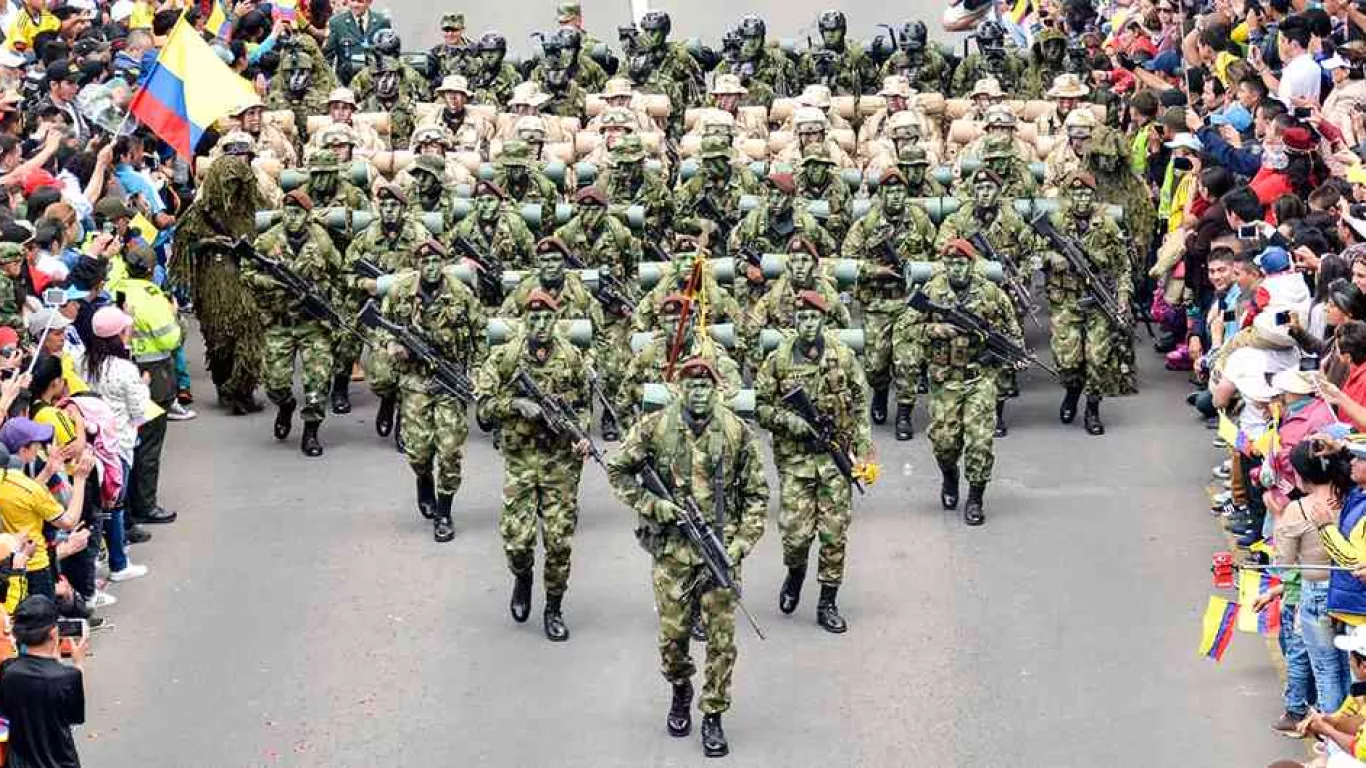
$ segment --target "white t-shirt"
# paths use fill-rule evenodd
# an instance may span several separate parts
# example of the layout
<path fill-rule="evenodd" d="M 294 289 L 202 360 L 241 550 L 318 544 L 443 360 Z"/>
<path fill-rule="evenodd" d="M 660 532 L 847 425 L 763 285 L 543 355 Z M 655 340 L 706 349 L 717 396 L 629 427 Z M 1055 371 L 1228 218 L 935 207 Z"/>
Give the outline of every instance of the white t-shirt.
<path fill-rule="evenodd" d="M 1322 70 L 1311 54 L 1305 53 L 1293 59 L 1284 66 L 1279 83 L 1277 98 L 1289 108 L 1294 108 L 1292 97 L 1307 98 L 1316 103 L 1321 102 Z"/>

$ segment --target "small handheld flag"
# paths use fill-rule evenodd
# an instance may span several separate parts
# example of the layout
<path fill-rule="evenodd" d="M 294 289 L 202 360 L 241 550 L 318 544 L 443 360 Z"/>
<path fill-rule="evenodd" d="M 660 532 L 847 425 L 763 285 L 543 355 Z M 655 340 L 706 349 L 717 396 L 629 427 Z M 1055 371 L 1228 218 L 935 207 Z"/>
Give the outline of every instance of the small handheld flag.
<path fill-rule="evenodd" d="M 1223 598 L 1210 596 L 1202 622 L 1202 638 L 1198 654 L 1221 662 L 1233 635 L 1239 607 L 1238 603 L 1231 602 Z"/>

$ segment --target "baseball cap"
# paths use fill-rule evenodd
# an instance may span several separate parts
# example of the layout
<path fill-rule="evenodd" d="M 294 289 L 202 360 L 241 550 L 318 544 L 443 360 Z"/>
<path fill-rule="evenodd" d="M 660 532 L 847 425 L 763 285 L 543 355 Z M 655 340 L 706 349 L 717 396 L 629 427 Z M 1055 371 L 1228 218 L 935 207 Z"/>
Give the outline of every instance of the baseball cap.
<path fill-rule="evenodd" d="M 1251 126 L 1253 120 L 1252 116 L 1245 107 L 1238 103 L 1234 103 L 1222 111 L 1210 116 L 1210 125 L 1230 125 L 1241 134 Z"/>
<path fill-rule="evenodd" d="M 41 594 L 26 597 L 18 606 L 13 615 L 13 624 L 16 634 L 24 635 L 49 629 L 57 624 L 59 613 L 56 603 L 49 597 Z"/>
<path fill-rule="evenodd" d="M 107 306 L 97 310 L 92 317 L 92 329 L 95 335 L 100 338 L 112 338 L 121 334 L 124 330 L 132 325 L 133 319 L 117 307 Z"/>
<path fill-rule="evenodd" d="M 1335 53 L 1334 55 L 1325 60 L 1320 63 L 1321 68 L 1327 71 L 1340 68 L 1350 68 L 1350 63 L 1340 55 Z"/>
<path fill-rule="evenodd" d="M 0 51 L 0 67 L 15 69 L 24 68 L 27 63 L 25 57 L 8 49 L 4 49 Z"/>
<path fill-rule="evenodd" d="M 40 337 L 44 335 L 44 329 L 53 330 L 63 330 L 71 325 L 71 321 L 55 310 L 45 307 L 29 315 L 27 322 L 27 329 L 31 337 L 37 341 L 41 341 Z"/>
<path fill-rule="evenodd" d="M 1203 150 L 1203 144 L 1195 135 L 1188 132 L 1182 132 L 1176 134 L 1171 141 L 1165 142 L 1165 146 L 1172 149 L 1179 148 L 1185 148 L 1195 152 L 1199 152 Z"/>
<path fill-rule="evenodd" d="M 1340 650 L 1359 654 L 1366 655 L 1366 626 L 1353 626 L 1345 635 L 1339 635 L 1334 638 L 1334 646 Z M 16 623 L 19 615 L 16 613 Z M 22 603 L 19 610 L 23 609 Z"/>
<path fill-rule="evenodd" d="M 47 443 L 51 441 L 55 433 L 54 426 L 47 424 L 41 424 L 24 417 L 16 417 L 8 420 L 0 429 L 0 441 L 12 454 L 33 443 Z"/>
<path fill-rule="evenodd" d="M 75 81 L 79 80 L 80 75 L 79 71 L 71 66 L 69 60 L 65 59 L 57 59 L 48 65 L 45 71 L 45 79 L 48 84 L 59 81 Z"/>
<path fill-rule="evenodd" d="M 1254 263 L 1266 274 L 1273 274 L 1289 270 L 1291 261 L 1289 254 L 1285 249 L 1278 246 L 1271 246 L 1266 249 L 1254 259 Z"/>

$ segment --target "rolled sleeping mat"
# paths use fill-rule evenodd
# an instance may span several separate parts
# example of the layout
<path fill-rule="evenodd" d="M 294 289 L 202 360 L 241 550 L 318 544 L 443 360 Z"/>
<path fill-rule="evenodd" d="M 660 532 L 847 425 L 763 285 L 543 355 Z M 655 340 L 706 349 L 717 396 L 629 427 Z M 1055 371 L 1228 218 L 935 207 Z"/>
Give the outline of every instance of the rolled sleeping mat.
<path fill-rule="evenodd" d="M 473 290 L 476 286 L 476 275 L 474 270 L 464 264 L 453 264 L 442 268 L 446 273 L 454 276 Z M 391 274 L 386 274 L 377 278 L 377 295 L 380 299 L 389 293 L 398 276 Z"/>
<path fill-rule="evenodd" d="M 1013 201 L 1015 209 L 1027 222 L 1041 213 L 1053 213 L 1060 209 L 1061 198 L 1018 198 Z M 1106 216 L 1117 223 L 1122 224 L 1124 220 L 1124 211 L 1121 206 L 1113 205 L 1106 205 L 1105 211 Z"/>
<path fill-rule="evenodd" d="M 735 260 L 728 257 L 708 259 L 709 268 L 714 278 L 721 284 L 729 284 L 733 282 L 735 273 Z M 638 265 L 638 281 L 642 290 L 649 291 L 658 283 L 662 270 L 666 263 L 662 262 L 643 262 Z"/>
<path fill-rule="evenodd" d="M 505 292 L 511 292 L 525 279 L 534 273 L 528 270 L 505 270 L 502 275 L 502 287 Z M 566 270 L 577 275 L 589 290 L 596 290 L 599 280 L 599 271 L 595 269 L 573 270 Z"/>
<path fill-rule="evenodd" d="M 823 221 L 829 217 L 829 204 L 827 200 L 819 199 L 809 201 L 806 206 L 807 212 L 817 219 Z M 853 220 L 858 220 L 866 215 L 873 205 L 873 201 L 869 198 L 857 198 L 852 201 L 851 213 Z"/>
<path fill-rule="evenodd" d="M 533 232 L 539 231 L 542 225 L 541 218 L 541 205 L 536 203 L 529 203 L 521 207 L 520 212 L 524 221 Z M 555 212 L 556 225 L 563 225 L 569 221 L 573 213 L 573 205 L 566 203 L 556 203 Z"/>
<path fill-rule="evenodd" d="M 557 320 L 556 333 L 567 338 L 576 346 L 582 349 L 591 348 L 593 340 L 593 331 L 591 321 L 586 319 Z M 486 337 L 490 346 L 496 346 L 505 343 L 520 331 L 522 320 L 518 318 L 490 318 L 486 328 Z"/>
<path fill-rule="evenodd" d="M 847 188 L 852 192 L 856 192 L 861 188 L 863 181 L 863 174 L 858 168 L 844 168 L 839 170 L 839 176 Z"/>
<path fill-rule="evenodd" d="M 641 406 L 643 413 L 651 413 L 661 410 L 669 405 L 673 399 L 673 392 L 666 384 L 655 382 L 643 384 Z M 743 419 L 753 419 L 756 411 L 755 389 L 740 389 L 727 402 L 728 407 Z"/>
<path fill-rule="evenodd" d="M 543 164 L 542 171 L 556 186 L 562 193 L 565 189 L 565 184 L 567 167 L 564 162 L 557 160 L 552 160 Z"/>
<path fill-rule="evenodd" d="M 458 222 L 469 216 L 473 209 L 473 203 L 471 199 L 462 197 L 457 197 L 452 200 L 451 215 L 452 222 Z"/>
<path fill-rule="evenodd" d="M 934 224 L 938 226 L 961 207 L 962 202 L 959 198 L 951 196 L 944 197 L 914 198 L 912 201 L 924 210 Z"/>
<path fill-rule="evenodd" d="M 834 279 L 839 290 L 847 290 L 856 285 L 860 271 L 860 263 L 857 259 L 829 258 L 821 261 L 818 268 L 823 274 Z M 761 261 L 761 269 L 766 280 L 774 280 L 785 274 L 788 254 L 782 253 L 763 254 Z"/>
<path fill-rule="evenodd" d="M 1035 180 L 1036 184 L 1043 184 L 1046 172 L 1045 163 L 1042 161 L 1034 161 L 1029 164 L 1030 171 Z"/>
<path fill-rule="evenodd" d="M 627 225 L 630 229 L 638 231 L 644 228 L 646 221 L 646 211 L 644 206 L 636 205 L 625 206 L 613 205 L 609 207 L 609 212 Z"/>
<path fill-rule="evenodd" d="M 864 332 L 860 327 L 851 329 L 827 329 L 827 333 L 834 333 L 839 340 L 858 354 L 862 354 L 864 347 Z M 767 328 L 760 331 L 759 342 L 761 350 L 765 354 L 772 352 L 782 341 L 785 337 L 794 332 L 771 328 Z"/>
<path fill-rule="evenodd" d="M 354 160 L 349 165 L 346 171 L 346 178 L 368 195 L 371 189 L 372 177 L 372 167 L 370 163 L 364 160 Z M 306 168 L 293 168 L 280 171 L 279 182 L 282 190 L 287 192 L 306 184 L 308 179 L 308 172 Z"/>
<path fill-rule="evenodd" d="M 916 261 L 908 263 L 908 279 L 911 285 L 920 285 L 925 283 L 933 276 L 934 272 L 939 266 L 939 262 Z M 991 281 L 999 284 L 1003 278 L 1003 269 L 999 262 L 982 260 L 978 262 L 980 272 Z"/>
<path fill-rule="evenodd" d="M 954 173 L 951 166 L 940 165 L 934 168 L 931 172 L 931 177 L 946 188 L 952 185 L 954 178 Z"/>
<path fill-rule="evenodd" d="M 734 325 L 729 323 L 711 325 L 707 327 L 708 335 L 715 341 L 729 350 L 735 347 L 736 338 Z M 637 354 L 652 342 L 658 333 L 654 331 L 634 332 L 630 339 L 630 346 L 633 354 Z"/>

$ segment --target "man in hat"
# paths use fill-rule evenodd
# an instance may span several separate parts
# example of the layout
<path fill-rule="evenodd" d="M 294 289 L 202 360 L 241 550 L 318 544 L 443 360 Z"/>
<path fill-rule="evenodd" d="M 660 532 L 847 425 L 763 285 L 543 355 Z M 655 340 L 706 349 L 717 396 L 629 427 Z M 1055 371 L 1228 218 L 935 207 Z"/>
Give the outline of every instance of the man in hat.
<path fill-rule="evenodd" d="M 767 290 L 752 307 L 749 314 L 749 324 L 751 328 L 760 330 L 769 328 L 791 330 L 798 295 L 805 291 L 813 291 L 821 296 L 830 308 L 828 324 L 835 328 L 850 328 L 852 324 L 848 307 L 842 302 L 835 281 L 820 270 L 821 252 L 814 242 L 800 235 L 794 235 L 786 248 L 786 260 L 782 274 L 770 284 Z"/>
<path fill-rule="evenodd" d="M 1018 154 L 1012 142 L 997 136 L 992 136 L 982 146 L 981 167 L 991 168 L 1001 179 L 1003 184 L 1003 196 L 1010 198 L 1031 198 L 1037 195 L 1038 185 L 1030 165 L 1032 155 L 1023 157 Z M 961 199 L 969 198 L 972 193 L 969 177 L 960 176 L 952 192 Z"/>
<path fill-rule="evenodd" d="M 867 147 L 877 139 L 885 136 L 890 118 L 898 113 L 909 110 L 920 111 L 913 103 L 915 96 L 910 84 L 905 77 L 898 75 L 891 75 L 884 78 L 882 88 L 875 94 L 882 97 L 884 106 L 866 118 L 859 127 L 858 140 L 860 151 L 866 155 L 868 151 Z"/>
<path fill-rule="evenodd" d="M 795 334 L 784 339 L 759 368 L 755 382 L 758 423 L 772 434 L 774 461 L 778 471 L 780 494 L 779 519 L 787 575 L 779 596 L 779 610 L 788 615 L 798 607 L 812 544 L 819 532 L 818 580 L 822 588 L 815 616 L 821 628 L 836 634 L 848 631 L 836 603 L 838 590 L 843 580 L 848 528 L 851 521 L 852 481 L 842 476 L 829 452 L 832 446 L 818 438 L 809 422 L 784 402 L 784 397 L 800 387 L 832 427 L 831 439 L 857 463 L 869 461 L 873 454 L 864 373 L 854 352 L 826 330 L 831 304 L 815 290 L 803 290 L 796 295 L 794 317 Z"/>
<path fill-rule="evenodd" d="M 413 212 L 440 214 L 443 221 L 448 221 L 452 214 L 454 194 L 456 184 L 467 184 L 473 186 L 475 178 L 468 168 L 453 157 L 448 158 L 439 153 L 423 152 L 414 157 L 412 164 L 395 176 L 394 183 L 401 189 Z M 435 128 L 418 129 L 417 133 L 440 130 Z"/>
<path fill-rule="evenodd" d="M 908 196 L 914 198 L 942 197 L 948 195 L 948 189 L 930 173 L 931 159 L 924 148 L 912 145 L 901 148 L 898 154 L 896 166 L 907 180 Z"/>
<path fill-rule="evenodd" d="M 461 150 L 479 153 L 481 157 L 485 154 L 495 132 L 493 124 L 481 115 L 472 112 L 466 107 L 473 95 L 464 76 L 460 75 L 447 75 L 435 92 L 442 104 L 440 108 L 432 112 L 429 119 L 424 125 L 438 125 L 450 133 L 452 146 Z"/>
<path fill-rule="evenodd" d="M 877 65 L 860 45 L 847 39 L 847 18 L 843 11 L 831 9 L 819 13 L 816 26 L 821 38 L 819 45 L 803 51 L 798 63 L 798 81 L 804 83 L 820 82 L 828 86 L 834 94 L 860 96 L 878 81 Z"/>
<path fill-rule="evenodd" d="M 470 76 L 478 67 L 477 46 L 464 38 L 465 25 L 465 17 L 463 12 L 447 12 L 442 14 L 439 24 L 442 35 L 442 42 L 430 49 L 429 55 L 436 63 L 438 73 L 443 77 L 451 75 Z"/>
<path fill-rule="evenodd" d="M 694 312 L 699 304 L 705 307 L 707 325 L 719 325 L 729 323 L 735 326 L 736 345 L 731 351 L 736 360 L 744 360 L 743 349 L 745 340 L 750 338 L 747 316 L 730 292 L 722 288 L 702 250 L 696 247 L 679 247 L 672 254 L 673 260 L 661 268 L 659 280 L 641 300 L 634 314 L 634 330 L 638 332 L 658 332 L 662 330 L 661 313 L 668 297 L 675 294 L 681 294 L 698 303 L 691 308 Z"/>
<path fill-rule="evenodd" d="M 676 216 L 674 224 L 676 231 L 691 234 L 707 233 L 709 246 L 718 249 L 726 249 L 731 230 L 738 224 L 741 217 L 740 197 L 758 192 L 749 175 L 733 168 L 731 144 L 722 137 L 708 136 L 702 140 L 699 155 L 700 166 L 696 174 L 679 185 L 675 191 Z"/>
<path fill-rule="evenodd" d="M 793 96 L 798 90 L 801 81 L 795 64 L 781 50 L 766 45 L 766 23 L 759 15 L 747 14 L 741 18 L 734 30 L 738 38 L 738 49 L 733 56 L 725 56 L 715 70 L 715 74 L 735 74 L 740 76 L 742 84 L 749 88 L 752 100 L 757 97 L 764 106 L 771 106 L 772 98 Z"/>
<path fill-rule="evenodd" d="M 913 21 L 908 24 L 898 49 L 883 64 L 881 74 L 884 79 L 894 76 L 902 78 L 916 91 L 930 93 L 947 93 L 950 85 L 949 76 L 952 68 L 942 52 L 928 41 L 928 29 L 923 21 Z"/>
<path fill-rule="evenodd" d="M 795 205 L 796 185 L 791 173 L 775 170 L 766 177 L 762 189 L 762 203 L 746 214 L 729 235 L 728 254 L 744 257 L 743 281 L 738 280 L 734 287 L 737 300 L 745 310 L 751 309 L 766 290 L 765 277 L 757 261 L 766 253 L 784 253 L 791 238 L 801 236 L 816 246 L 823 255 L 832 255 L 837 248 L 837 243 L 811 214 Z"/>
<path fill-rule="evenodd" d="M 292 141 L 277 124 L 265 122 L 263 118 L 265 106 L 258 96 L 252 96 L 237 107 L 235 112 L 229 114 L 236 120 L 238 129 L 251 137 L 256 145 L 256 157 L 276 161 L 283 167 L 292 167 L 297 164 L 298 156 Z"/>
<path fill-rule="evenodd" d="M 330 328 L 312 315 L 274 279 L 258 270 L 254 261 L 244 260 L 240 266 L 244 279 L 255 291 L 258 305 L 267 318 L 265 336 L 265 383 L 268 399 L 278 407 L 273 429 L 276 440 L 289 438 L 294 411 L 300 406 L 291 391 L 296 357 L 300 360 L 303 391 L 302 413 L 304 430 L 300 446 L 306 456 L 315 457 L 323 455 L 323 446 L 318 437 L 319 427 L 326 414 L 325 398 L 333 389 L 334 339 L 342 330 Z M 325 293 L 344 270 L 344 263 L 325 228 L 311 220 L 314 203 L 302 188 L 286 193 L 281 221 L 257 238 L 253 247 L 260 253 L 285 265 Z"/>
<path fill-rule="evenodd" d="M 386 144 L 372 125 L 367 123 L 361 124 L 353 120 L 357 109 L 357 102 L 354 94 L 349 88 L 335 88 L 328 94 L 326 111 L 331 123 L 310 140 L 310 145 L 316 148 L 329 146 L 321 139 L 325 135 L 333 135 L 327 130 L 337 126 L 344 126 L 350 130 L 354 138 L 354 144 L 367 153 L 386 150 Z"/>
<path fill-rule="evenodd" d="M 518 82 L 513 90 L 512 95 L 507 102 L 508 111 L 519 117 L 541 115 L 543 106 L 549 101 L 549 96 L 542 91 L 538 82 L 534 81 Z M 513 121 L 506 123 L 506 127 L 500 127 L 498 138 L 507 138 L 512 136 Z"/>
<path fill-rule="evenodd" d="M 496 182 L 482 180 L 476 185 L 471 215 L 465 217 L 448 230 L 446 244 L 450 247 L 457 238 L 465 238 L 481 253 L 495 260 L 505 269 L 528 269 L 532 263 L 535 239 L 516 207 L 510 205 L 506 194 Z M 481 296 L 486 305 L 496 306 L 502 296 Z"/>
<path fill-rule="evenodd" d="M 261 195 L 272 209 L 282 204 L 283 192 L 275 175 L 263 164 L 255 162 L 257 158 L 257 145 L 250 135 L 240 130 L 235 130 L 224 134 L 215 145 L 209 156 L 210 163 L 225 155 L 232 155 L 242 158 L 250 164 Z"/>
<path fill-rule="evenodd" d="M 635 133 L 640 129 L 636 114 L 629 109 L 618 107 L 609 107 L 589 125 L 589 130 L 596 131 L 601 134 L 602 139 L 594 149 L 582 157 L 581 162 L 592 164 L 596 168 L 603 168 L 610 164 L 612 151 L 622 138 Z"/>
<path fill-rule="evenodd" d="M 534 267 L 506 297 L 498 311 L 500 317 L 524 318 L 528 313 L 527 297 L 537 291 L 554 299 L 556 304 L 554 311 L 556 320 L 590 320 L 595 336 L 601 334 L 605 324 L 601 308 L 577 271 L 569 269 L 565 258 L 570 249 L 566 244 L 553 236 L 541 239 L 535 246 Z"/>
<path fill-rule="evenodd" d="M 1039 98 L 1051 84 L 1056 85 L 1056 78 L 1066 73 L 1067 35 L 1061 28 L 1047 26 L 1038 32 L 1033 43 L 1028 67 L 1025 73 L 1023 87 L 1024 94 L 1029 98 Z M 1054 98 L 1051 90 L 1047 96 Z"/>
<path fill-rule="evenodd" d="M 957 176 L 961 178 L 964 174 L 963 165 L 970 158 L 981 160 L 986 153 L 988 145 L 1005 145 L 1027 164 L 1035 158 L 1035 147 L 1021 138 L 1018 133 L 1018 120 L 1013 110 L 1007 104 L 994 104 L 987 108 L 982 134 L 959 152 L 954 169 Z"/>
<path fill-rule="evenodd" d="M 993 105 L 1002 104 L 1005 100 L 1005 94 L 999 81 L 992 77 L 985 77 L 976 81 L 967 95 L 971 102 L 971 111 L 965 116 L 971 119 L 982 121 L 986 119 L 987 110 Z"/>
<path fill-rule="evenodd" d="M 730 705 L 730 684 L 737 655 L 734 613 L 738 594 L 715 585 L 699 552 L 680 531 L 676 521 L 685 512 L 677 505 L 686 501 L 705 514 L 724 508 L 723 516 L 713 524 L 738 584 L 742 559 L 755 547 L 765 528 L 769 495 L 759 444 L 751 429 L 720 401 L 722 378 L 714 365 L 703 356 L 684 360 L 680 373 L 682 394 L 661 411 L 644 418 L 627 436 L 620 450 L 609 459 L 609 479 L 616 496 L 640 515 L 637 537 L 653 558 L 652 580 L 660 623 L 658 641 L 664 677 L 673 690 L 666 722 L 667 733 L 678 739 L 691 733 L 695 666 L 689 652 L 690 630 L 698 614 L 708 640 L 700 709 L 703 714 L 701 740 L 705 756 L 721 757 L 730 751 L 720 718 Z M 638 475 L 647 468 L 653 469 L 673 496 L 672 502 L 644 489 Z"/>
<path fill-rule="evenodd" d="M 397 392 L 401 394 L 403 448 L 416 480 L 418 510 L 423 517 L 433 521 L 433 536 L 438 543 L 453 539 L 452 501 L 461 484 L 463 451 L 468 434 L 466 404 L 451 394 L 432 390 L 430 367 L 394 341 L 384 348 L 397 380 Z M 440 359 L 466 372 L 476 367 L 484 353 L 485 312 L 474 294 L 448 266 L 449 255 L 443 244 L 428 237 L 414 247 L 416 268 L 399 273 L 382 300 L 381 312 L 390 320 L 410 328 L 432 344 Z M 381 402 L 381 411 L 387 402 L 391 418 L 394 392 Z"/>
<path fill-rule="evenodd" d="M 24 308 L 26 293 L 22 276 L 25 265 L 25 246 L 16 243 L 4 242 L 0 244 L 0 275 L 4 275 L 0 282 L 0 326 L 10 327 L 19 333 L 24 327 L 22 313 Z"/>
<path fill-rule="evenodd" d="M 570 571 L 571 539 L 578 520 L 577 496 L 583 461 L 590 447 L 589 440 L 574 442 L 568 431 L 554 432 L 541 405 L 513 382 L 519 374 L 529 377 L 546 397 L 560 401 L 568 410 L 567 416 L 586 432 L 590 422 L 591 398 L 588 377 L 589 363 L 578 349 L 555 329 L 560 302 L 543 290 L 532 290 L 525 298 L 524 330 L 509 342 L 493 349 L 474 377 L 480 418 L 501 424 L 498 448 L 504 459 L 503 505 L 498 526 L 514 583 L 509 608 L 514 621 L 524 623 L 530 614 L 536 539 L 539 530 L 545 551 L 543 631 L 551 642 L 564 642 L 570 636 L 561 611 Z"/>
<path fill-rule="evenodd" d="M 986 351 L 983 338 L 962 330 L 931 313 L 908 308 L 906 323 L 928 366 L 931 422 L 928 435 L 942 476 L 940 499 L 944 510 L 957 509 L 959 493 L 959 460 L 961 456 L 970 489 L 963 514 L 965 524 L 976 526 L 984 524 L 983 495 L 994 464 L 993 437 L 993 410 L 998 400 L 999 363 Z M 946 242 L 941 249 L 944 266 L 920 290 L 935 304 L 958 307 L 980 318 L 990 327 L 1020 344 L 1023 338 L 1010 298 L 974 266 L 977 252 L 967 241 L 957 238 Z"/>
<path fill-rule="evenodd" d="M 837 243 L 842 241 L 850 226 L 853 213 L 853 196 L 848 187 L 835 169 L 835 164 L 826 145 L 815 145 L 805 152 L 793 177 L 796 190 L 796 200 L 799 208 L 809 212 L 813 203 L 824 202 L 824 217 L 819 221 Z"/>
<path fill-rule="evenodd" d="M 681 129 L 681 116 L 687 107 L 697 106 L 701 103 L 705 84 L 705 75 L 697 61 L 689 52 L 685 43 L 668 40 L 672 23 L 668 12 L 655 10 L 644 13 L 639 22 L 639 31 L 629 45 L 623 40 L 623 49 L 626 55 L 628 72 L 639 88 L 641 82 L 636 79 L 642 71 L 652 74 L 645 82 L 655 82 L 662 86 L 661 91 L 648 91 L 670 93 L 673 106 L 672 114 L 680 116 L 678 125 Z"/>
<path fill-rule="evenodd" d="M 467 74 L 474 93 L 472 98 L 474 103 L 492 105 L 496 107 L 507 104 L 512 97 L 514 89 L 523 80 L 517 71 L 506 59 L 507 44 L 504 36 L 496 32 L 485 32 L 474 45 L 478 58 L 477 66 L 472 67 L 473 71 Z"/>
<path fill-rule="evenodd" d="M 721 74 L 716 76 L 709 91 L 706 106 L 726 112 L 734 117 L 738 129 L 748 134 L 751 128 L 758 128 L 757 121 L 748 120 L 749 113 L 741 110 L 741 107 L 766 106 L 765 99 L 771 102 L 772 96 L 745 86 L 737 74 Z M 766 138 L 768 131 L 765 119 L 761 135 Z M 746 121 L 756 123 L 754 126 L 746 125 Z M 762 84 L 755 84 L 756 88 L 762 88 Z"/>
<path fill-rule="evenodd" d="M 393 31 L 389 29 L 376 39 L 370 49 L 370 63 L 353 76 L 349 86 L 358 101 L 364 103 L 381 88 L 382 81 L 389 80 L 384 89 L 389 93 L 388 100 L 395 100 L 401 95 L 406 103 L 413 104 L 430 100 L 430 84 L 426 76 L 407 64 L 399 55 L 401 43 Z"/>
<path fill-rule="evenodd" d="M 939 139 L 937 128 L 932 127 L 927 130 L 925 116 L 917 111 L 903 110 L 893 114 L 883 125 L 883 133 L 864 146 L 864 152 L 868 160 L 867 171 L 875 179 L 888 169 L 896 165 L 899 154 L 912 147 L 919 147 L 930 158 L 930 162 L 937 166 L 942 155 L 942 144 Z"/>
<path fill-rule="evenodd" d="M 825 116 L 817 107 L 800 107 L 794 111 L 793 119 L 795 140 L 782 149 L 774 160 L 791 166 L 797 165 L 806 151 L 812 147 L 821 146 L 825 147 L 830 158 L 841 168 L 857 168 L 856 163 L 837 142 L 829 137 L 828 130 L 829 126 Z"/>
<path fill-rule="evenodd" d="M 493 181 L 501 187 L 509 200 L 520 206 L 534 204 L 539 205 L 541 216 L 537 232 L 552 232 L 555 225 L 555 209 L 560 197 L 557 187 L 541 169 L 536 162 L 531 150 L 531 145 L 521 139 L 513 139 L 504 143 L 501 152 L 494 162 Z"/>
<path fill-rule="evenodd" d="M 613 109 L 624 109 L 629 111 L 631 122 L 635 130 L 649 132 L 659 130 L 659 126 L 649 114 L 634 104 L 636 93 L 629 78 L 621 77 L 613 77 L 606 82 L 601 97 L 608 108 L 588 122 L 587 130 L 598 130 L 605 116 Z"/>
<path fill-rule="evenodd" d="M 860 260 L 859 278 L 854 294 L 862 310 L 865 335 L 864 365 L 867 379 L 873 390 L 871 399 L 872 419 L 878 425 L 886 421 L 889 390 L 893 375 L 893 330 L 904 310 L 909 276 L 899 269 L 896 261 L 908 262 L 928 259 L 935 231 L 928 214 L 909 199 L 906 180 L 899 170 L 892 168 L 885 171 L 878 183 L 875 202 L 867 214 L 852 225 L 842 245 L 841 257 Z M 903 406 L 908 414 L 914 403 L 915 387 L 897 387 L 898 426 Z"/>
<path fill-rule="evenodd" d="M 1086 170 L 1096 134 L 1103 131 L 1094 115 L 1089 109 L 1084 108 L 1071 111 L 1064 122 L 1065 139 L 1057 143 L 1051 151 L 1045 161 L 1044 186 L 1046 191 L 1056 193 L 1063 180 L 1078 170 Z"/>
<path fill-rule="evenodd" d="M 1074 420 L 1079 399 L 1086 393 L 1084 424 L 1089 435 L 1104 435 L 1099 409 L 1102 398 L 1133 393 L 1131 309 L 1132 273 L 1128 251 L 1132 248 L 1116 225 L 1096 203 L 1096 180 L 1088 173 L 1076 172 L 1063 183 L 1063 205 L 1049 216 L 1053 225 L 1064 237 L 1073 238 L 1090 262 L 1090 269 L 1115 289 L 1113 298 L 1120 311 L 1120 326 L 1116 326 L 1096 308 L 1080 278 L 1063 256 L 1050 252 L 1043 256 L 1052 327 L 1052 349 L 1066 392 L 1058 414 L 1061 422 L 1068 425 Z"/>
<path fill-rule="evenodd" d="M 952 90 L 955 96 L 962 97 L 974 90 L 970 85 L 984 78 L 993 78 L 1002 89 L 1014 93 L 1024 87 L 1027 63 L 1015 50 L 1006 48 L 1005 31 L 997 21 L 988 18 L 980 24 L 975 35 L 978 51 L 967 56 L 954 72 Z"/>
<path fill-rule="evenodd" d="M 628 207 L 639 206 L 644 209 L 645 220 L 640 239 L 647 242 L 662 243 L 674 213 L 673 197 L 662 175 L 646 169 L 644 146 L 637 135 L 625 135 L 610 152 L 610 163 L 605 167 L 600 167 L 597 186 L 612 204 Z"/>
<path fill-rule="evenodd" d="M 1038 136 L 1056 136 L 1065 132 L 1067 118 L 1075 111 L 1092 112 L 1087 106 L 1078 111 L 1078 106 L 1086 104 L 1085 100 L 1091 91 L 1076 74 L 1067 73 L 1056 76 L 1046 93 L 1047 97 L 1054 102 L 1054 109 L 1042 113 L 1036 118 L 1035 123 Z"/>
<path fill-rule="evenodd" d="M 301 147 L 308 138 L 307 117 L 327 112 L 327 98 L 330 90 L 335 84 L 335 77 L 329 67 L 319 60 L 315 60 L 305 46 L 287 47 L 281 52 L 279 64 L 269 84 L 266 99 L 266 108 L 273 111 L 288 110 L 293 114 L 296 137 L 294 142 L 296 147 Z M 290 39 L 309 40 L 309 36 L 301 35 Z"/>

